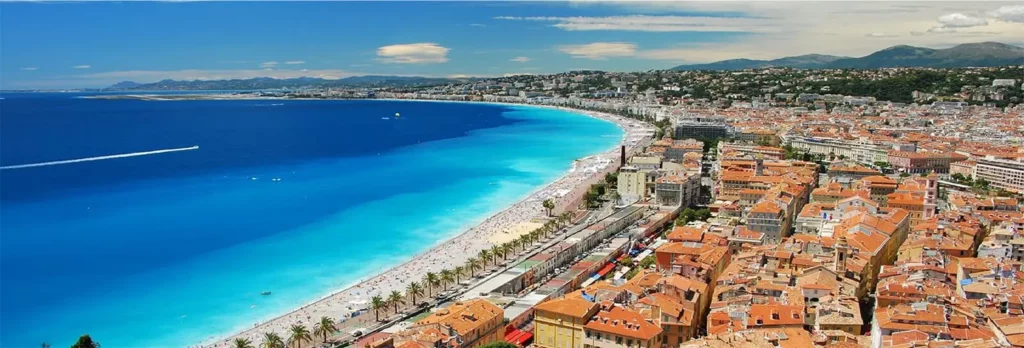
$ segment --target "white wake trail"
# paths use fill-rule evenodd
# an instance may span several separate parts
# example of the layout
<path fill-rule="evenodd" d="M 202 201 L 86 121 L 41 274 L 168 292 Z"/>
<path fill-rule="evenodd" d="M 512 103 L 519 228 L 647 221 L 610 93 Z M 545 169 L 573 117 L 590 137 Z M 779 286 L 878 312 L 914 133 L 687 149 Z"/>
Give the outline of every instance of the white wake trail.
<path fill-rule="evenodd" d="M 84 162 L 105 160 L 132 157 L 152 155 L 175 152 L 198 150 L 199 146 L 167 149 L 111 155 L 94 157 L 55 161 L 38 163 L 4 166 L 0 167 L 0 170 L 18 169 L 27 168 L 49 166 L 67 164 Z"/>

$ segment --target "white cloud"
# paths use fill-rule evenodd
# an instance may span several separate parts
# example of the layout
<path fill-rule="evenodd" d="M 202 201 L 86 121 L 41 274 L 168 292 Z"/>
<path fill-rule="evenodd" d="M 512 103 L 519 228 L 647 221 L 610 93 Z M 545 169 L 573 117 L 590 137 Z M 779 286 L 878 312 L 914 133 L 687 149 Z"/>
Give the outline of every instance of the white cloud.
<path fill-rule="evenodd" d="M 1014 6 L 1003 6 L 995 10 L 988 12 L 988 16 L 1004 21 L 1011 22 L 1024 23 L 1024 5 L 1016 5 Z"/>
<path fill-rule="evenodd" d="M 295 61 L 287 61 L 283 64 L 290 65 L 294 65 L 305 64 L 305 61 L 297 60 Z"/>
<path fill-rule="evenodd" d="M 938 26 L 928 29 L 927 32 L 930 33 L 942 34 L 949 33 L 956 33 L 957 29 L 953 27 Z"/>
<path fill-rule="evenodd" d="M 772 26 L 774 21 L 770 19 L 756 18 L 729 17 L 687 16 L 662 16 L 632 15 L 630 16 L 583 17 L 515 17 L 505 16 L 495 17 L 495 19 L 510 20 L 541 21 L 556 22 L 551 26 L 570 31 L 631 31 L 654 32 L 768 32 L 778 30 Z"/>
<path fill-rule="evenodd" d="M 447 75 L 447 78 L 458 79 L 468 78 L 472 77 L 471 75 L 463 74 L 454 74 L 450 75 Z"/>
<path fill-rule="evenodd" d="M 527 57 L 523 56 L 518 56 L 520 57 L 517 57 L 509 59 L 509 61 L 523 63 L 529 62 L 531 59 Z"/>
<path fill-rule="evenodd" d="M 886 38 L 897 37 L 900 35 L 893 34 L 889 34 L 881 32 L 872 32 L 874 33 L 870 33 L 866 34 L 867 37 L 874 38 Z"/>
<path fill-rule="evenodd" d="M 988 21 L 984 18 L 967 15 L 960 13 L 954 13 L 941 16 L 936 20 L 940 23 L 940 26 L 950 28 L 964 28 L 988 25 Z"/>
<path fill-rule="evenodd" d="M 260 64 L 260 67 L 267 68 L 272 68 L 278 65 L 279 63 L 275 61 L 268 61 Z"/>
<path fill-rule="evenodd" d="M 77 65 L 72 67 L 72 68 L 77 69 L 88 69 L 92 67 L 89 65 Z"/>
<path fill-rule="evenodd" d="M 734 58 L 769 59 L 813 53 L 855 57 L 859 57 L 898 44 L 928 47 L 949 47 L 957 44 L 984 41 L 1019 43 L 1024 35 L 1024 26 L 1005 19 L 1013 19 L 1017 9 L 988 2 L 967 1 L 903 2 L 859 1 L 626 1 L 609 2 L 577 1 L 574 6 L 608 7 L 610 11 L 647 15 L 630 23 L 639 24 L 645 20 L 646 31 L 677 29 L 659 27 L 646 18 L 666 13 L 691 13 L 691 19 L 710 13 L 735 13 L 739 17 L 750 17 L 716 23 L 704 22 L 737 31 L 749 30 L 709 41 L 696 36 L 659 46 L 644 43 L 646 50 L 637 50 L 635 56 L 639 58 L 666 60 L 665 66 L 672 64 L 701 63 Z M 942 35 L 927 33 L 928 29 L 941 26 L 937 19 L 954 12 L 988 21 L 988 26 L 964 27 L 953 30 L 935 29 L 946 32 Z M 564 17 L 538 17 L 535 21 L 550 21 L 554 24 L 580 24 L 580 20 L 551 20 Z M 883 33 L 900 37 L 878 38 L 867 33 Z M 510 17 L 498 19 L 523 20 L 530 17 Z M 864 23 L 870 23 L 870 29 L 860 31 L 855 28 L 867 28 Z M 953 23 L 958 21 L 954 18 L 946 18 Z M 996 14 L 1007 18 L 997 20 Z"/>
<path fill-rule="evenodd" d="M 610 57 L 626 57 L 635 55 L 636 51 L 636 45 L 631 43 L 623 42 L 595 42 L 595 43 L 576 45 L 567 45 L 559 46 L 557 49 L 576 58 L 581 58 L 595 60 L 604 60 Z"/>
<path fill-rule="evenodd" d="M 411 44 L 400 44 L 384 46 L 378 48 L 377 53 L 379 61 L 387 63 L 413 64 L 443 63 L 448 61 L 447 54 L 450 50 L 435 43 L 413 43 Z"/>
<path fill-rule="evenodd" d="M 34 71 L 39 69 L 35 67 L 22 67 L 24 68 L 20 68 L 20 70 L 25 71 Z"/>

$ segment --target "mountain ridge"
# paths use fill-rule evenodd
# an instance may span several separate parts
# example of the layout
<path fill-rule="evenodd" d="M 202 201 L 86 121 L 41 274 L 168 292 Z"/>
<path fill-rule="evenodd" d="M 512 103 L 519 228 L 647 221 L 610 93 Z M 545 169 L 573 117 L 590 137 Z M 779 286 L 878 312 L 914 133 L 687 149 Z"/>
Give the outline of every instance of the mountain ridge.
<path fill-rule="evenodd" d="M 772 67 L 783 67 L 807 69 L 841 69 L 845 68 L 864 69 L 903 67 L 920 67 L 947 68 L 980 66 L 984 67 L 1014 65 L 1024 65 L 1024 48 L 996 42 L 980 42 L 978 43 L 967 43 L 943 49 L 936 49 L 906 45 L 896 45 L 872 53 L 862 57 L 846 57 L 812 54 L 780 58 L 771 60 L 759 60 L 740 58 L 701 64 L 680 65 L 670 69 L 679 71 L 694 70 L 737 70 Z"/>

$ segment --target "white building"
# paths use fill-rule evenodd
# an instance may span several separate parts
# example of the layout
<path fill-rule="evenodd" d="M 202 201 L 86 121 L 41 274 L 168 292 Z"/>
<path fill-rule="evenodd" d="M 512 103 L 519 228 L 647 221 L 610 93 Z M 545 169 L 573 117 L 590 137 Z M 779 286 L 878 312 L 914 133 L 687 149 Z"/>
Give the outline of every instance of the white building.
<path fill-rule="evenodd" d="M 635 202 L 641 200 L 645 195 L 647 182 L 646 180 L 647 174 L 634 166 L 625 166 L 620 168 L 617 180 L 617 191 L 621 198 L 622 202 L 627 203 Z"/>
<path fill-rule="evenodd" d="M 1004 160 L 990 155 L 977 160 L 975 168 L 975 177 L 978 179 L 984 179 L 988 181 L 992 187 L 999 188 L 1009 191 L 1019 193 L 1024 193 L 1024 163 L 1018 161 Z"/>

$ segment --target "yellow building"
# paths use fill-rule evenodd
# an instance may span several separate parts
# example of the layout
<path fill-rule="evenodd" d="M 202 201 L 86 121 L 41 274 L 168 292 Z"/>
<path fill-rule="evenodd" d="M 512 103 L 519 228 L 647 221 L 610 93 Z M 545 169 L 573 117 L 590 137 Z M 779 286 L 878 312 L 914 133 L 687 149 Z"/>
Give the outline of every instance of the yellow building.
<path fill-rule="evenodd" d="M 607 301 L 602 307 L 585 326 L 586 336 L 583 348 L 618 348 L 622 347 L 639 348 L 659 348 L 663 346 L 661 340 L 663 332 L 658 319 L 655 323 L 648 322 L 643 315 L 635 311 L 616 306 Z M 660 312 L 656 306 L 655 313 L 660 317 Z"/>
<path fill-rule="evenodd" d="M 544 302 L 535 306 L 534 337 L 534 345 L 543 348 L 582 348 L 584 343 L 584 327 L 588 321 L 598 310 L 598 305 L 580 298 L 567 297 Z"/>
<path fill-rule="evenodd" d="M 460 347 L 475 347 L 490 343 L 502 341 L 504 332 L 503 327 L 504 314 L 503 309 L 483 299 L 476 299 L 464 302 L 457 302 L 446 308 L 439 309 L 417 322 L 417 326 L 424 327 L 435 325 L 450 329 L 456 333 L 461 341 Z"/>

